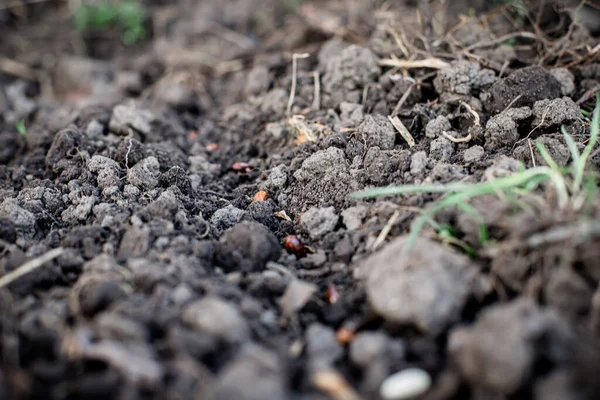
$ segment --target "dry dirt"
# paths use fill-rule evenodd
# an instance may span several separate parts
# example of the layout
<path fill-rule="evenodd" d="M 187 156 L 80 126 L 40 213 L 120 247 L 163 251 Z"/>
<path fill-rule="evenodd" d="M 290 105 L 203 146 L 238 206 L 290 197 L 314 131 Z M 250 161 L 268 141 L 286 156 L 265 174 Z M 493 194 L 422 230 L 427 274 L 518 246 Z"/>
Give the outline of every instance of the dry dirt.
<path fill-rule="evenodd" d="M 121 43 L 119 31 L 75 32 L 66 1 L 0 2 L 0 202 L 0 274 L 5 276 L 50 253 L 34 270 L 0 286 L 0 399 L 129 399 L 349 400 L 410 397 L 382 382 L 398 371 L 414 371 L 408 385 L 424 384 L 415 399 L 600 399 L 600 232 L 577 230 L 586 222 L 600 219 L 599 199 L 577 210 L 558 210 L 553 192 L 542 188 L 516 202 L 502 194 L 479 197 L 470 202 L 480 218 L 457 208 L 436 215 L 436 221 L 454 232 L 453 241 L 431 229 L 424 229 L 407 259 L 403 257 L 411 222 L 441 195 L 421 194 L 356 201 L 350 194 L 371 187 L 420 183 L 481 182 L 545 162 L 534 142 L 544 143 L 558 166 L 568 165 L 571 155 L 559 129 L 564 126 L 582 148 L 590 134 L 590 119 L 600 85 L 600 9 L 597 2 L 541 1 L 450 2 L 355 0 L 309 1 L 243 0 L 146 0 L 151 37 L 129 48 Z M 396 115 L 415 140 L 412 147 L 387 118 Z M 486 224 L 490 240 L 480 242 L 479 221 Z M 600 166 L 599 152 L 592 153 L 590 170 Z M 25 121 L 26 133 L 18 133 L 19 121 Z"/>

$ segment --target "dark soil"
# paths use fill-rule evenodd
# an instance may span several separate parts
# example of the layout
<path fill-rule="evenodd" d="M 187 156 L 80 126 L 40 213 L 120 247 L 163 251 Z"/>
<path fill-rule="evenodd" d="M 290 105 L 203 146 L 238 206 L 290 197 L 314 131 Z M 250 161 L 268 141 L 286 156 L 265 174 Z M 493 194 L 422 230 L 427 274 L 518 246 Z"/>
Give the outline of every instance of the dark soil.
<path fill-rule="evenodd" d="M 59 247 L 63 252 L 0 289 L 0 399 L 333 399 L 337 400 L 413 398 L 386 379 L 397 372 L 419 370 L 407 382 L 421 399 L 600 399 L 600 234 L 585 225 L 600 220 L 600 200 L 559 211 L 555 193 L 545 186 L 520 199 L 486 195 L 470 202 L 480 218 L 457 208 L 436 215 L 436 222 L 453 230 L 453 241 L 432 229 L 424 230 L 406 260 L 403 256 L 412 220 L 441 195 L 421 194 L 356 201 L 350 194 L 366 188 L 390 185 L 484 181 L 546 162 L 534 144 L 541 141 L 560 167 L 569 164 L 571 155 L 560 131 L 563 125 L 583 149 L 590 132 L 590 119 L 600 85 L 600 8 L 593 1 L 467 2 L 348 0 L 316 1 L 237 0 L 175 1 L 146 0 L 151 38 L 127 48 L 116 30 L 75 33 L 66 1 L 0 3 L 0 171 L 0 275 L 5 275 Z M 400 60 L 435 59 L 438 64 L 404 68 L 384 65 L 392 56 Z M 397 115 L 417 142 L 411 148 L 390 122 L 388 115 Z M 490 240 L 481 243 L 480 222 L 486 225 Z M 294 77 L 296 86 L 290 114 L 286 113 Z M 600 156 L 593 152 L 590 169 L 600 166 Z M 25 121 L 26 131 L 19 133 L 19 121 Z"/>

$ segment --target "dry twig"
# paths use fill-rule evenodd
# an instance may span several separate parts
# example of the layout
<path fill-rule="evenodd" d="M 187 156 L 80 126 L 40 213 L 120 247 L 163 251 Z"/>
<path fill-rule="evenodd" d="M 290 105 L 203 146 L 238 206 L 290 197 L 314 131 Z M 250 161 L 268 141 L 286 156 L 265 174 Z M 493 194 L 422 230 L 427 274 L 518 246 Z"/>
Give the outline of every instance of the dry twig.
<path fill-rule="evenodd" d="M 416 83 L 413 83 L 406 91 L 403 95 L 399 100 L 391 114 L 392 116 L 396 116 L 400 110 L 403 105 L 406 101 L 411 93 L 414 86 L 416 86 Z"/>
<path fill-rule="evenodd" d="M 472 134 L 470 133 L 465 137 L 459 138 L 455 138 L 448 134 L 447 132 L 443 131 L 442 134 L 445 138 L 454 143 L 466 143 L 472 140 Z"/>
<path fill-rule="evenodd" d="M 534 33 L 528 32 L 522 31 L 524 32 L 515 32 L 504 35 L 496 39 L 484 42 L 479 42 L 465 48 L 465 50 L 470 52 L 476 49 L 491 47 L 502 43 L 508 40 L 516 38 L 526 38 L 535 40 L 545 44 L 547 42 Z"/>
<path fill-rule="evenodd" d="M 409 147 L 413 147 L 415 145 L 415 141 L 414 139 L 408 130 L 402 122 L 397 116 L 388 116 L 388 119 L 392 124 L 396 130 L 397 130 L 407 143 L 408 143 Z"/>
<path fill-rule="evenodd" d="M 398 219 L 400 215 L 400 211 L 396 210 L 390 218 L 380 233 L 371 247 L 371 250 L 374 251 L 378 249 L 383 243 L 389 234 L 393 226 Z"/>
<path fill-rule="evenodd" d="M 0 280 L 0 289 L 10 284 L 19 278 L 33 271 L 48 262 L 63 254 L 64 250 L 63 248 L 55 248 L 38 257 L 23 264 L 19 267 L 3 276 Z"/>
<path fill-rule="evenodd" d="M 295 52 L 292 57 L 292 82 L 289 99 L 286 112 L 288 116 L 290 115 L 295 95 L 296 88 L 297 82 L 297 59 L 303 59 L 309 57 L 309 53 L 303 53 L 299 54 Z"/>
<path fill-rule="evenodd" d="M 39 73 L 35 70 L 28 66 L 24 64 L 2 56 L 0 56 L 0 71 L 5 73 L 11 75 L 27 80 L 32 81 L 37 81 L 39 78 Z"/>
<path fill-rule="evenodd" d="M 450 64 L 438 58 L 429 58 L 421 60 L 401 60 L 396 57 L 392 55 L 390 59 L 382 59 L 378 60 L 378 64 L 381 66 L 393 67 L 405 69 L 429 68 L 434 69 L 442 69 L 448 67 Z"/>
<path fill-rule="evenodd" d="M 315 372 L 312 376 L 312 383 L 319 389 L 326 393 L 334 399 L 337 400 L 360 400 L 361 396 L 351 387 L 343 376 L 334 370 L 326 370 Z"/>
<path fill-rule="evenodd" d="M 313 73 L 314 81 L 314 96 L 312 108 L 318 111 L 320 108 L 320 75 L 318 71 L 314 71 Z"/>

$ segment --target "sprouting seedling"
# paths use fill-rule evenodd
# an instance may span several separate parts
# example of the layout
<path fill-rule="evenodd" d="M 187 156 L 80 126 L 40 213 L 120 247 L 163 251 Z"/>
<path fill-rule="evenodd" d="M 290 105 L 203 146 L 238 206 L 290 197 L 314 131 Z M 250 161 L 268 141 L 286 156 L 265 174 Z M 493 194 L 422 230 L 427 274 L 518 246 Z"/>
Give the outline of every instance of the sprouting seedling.
<path fill-rule="evenodd" d="M 23 120 L 20 120 L 15 123 L 15 126 L 19 134 L 23 136 L 23 137 L 27 137 L 27 129 Z"/>
<path fill-rule="evenodd" d="M 478 218 L 475 209 L 468 202 L 474 198 L 485 195 L 492 195 L 500 192 L 512 195 L 531 193 L 543 183 L 551 183 L 556 191 L 559 209 L 563 209 L 570 205 L 575 210 L 579 209 L 584 205 L 590 203 L 596 195 L 597 181 L 597 176 L 592 173 L 586 174 L 586 166 L 589 157 L 598 140 L 600 129 L 600 95 L 598 94 L 596 107 L 593 114 L 590 137 L 584 150 L 580 153 L 572 136 L 563 127 L 562 132 L 571 153 L 572 165 L 563 168 L 559 167 L 541 143 L 537 144 L 538 150 L 548 165 L 525 169 L 508 176 L 474 184 L 461 183 L 410 185 L 369 189 L 352 194 L 356 198 L 367 198 L 415 193 L 445 193 L 446 195 L 421 212 L 421 215 L 414 220 L 404 251 L 409 251 L 426 225 L 430 225 L 436 228 L 434 218 L 440 211 L 453 207 L 458 207 L 467 213 Z M 480 219 L 480 240 L 483 244 L 487 237 L 487 229 Z"/>
<path fill-rule="evenodd" d="M 131 45 L 145 38 L 148 32 L 145 26 L 145 22 L 147 15 L 146 11 L 142 5 L 136 0 L 126 0 L 117 2 L 103 1 L 90 5 L 80 5 L 75 11 L 73 15 L 75 27 L 82 32 L 95 29 L 100 30 L 104 30 L 113 27 L 118 27 L 122 32 L 122 39 L 124 44 Z"/>

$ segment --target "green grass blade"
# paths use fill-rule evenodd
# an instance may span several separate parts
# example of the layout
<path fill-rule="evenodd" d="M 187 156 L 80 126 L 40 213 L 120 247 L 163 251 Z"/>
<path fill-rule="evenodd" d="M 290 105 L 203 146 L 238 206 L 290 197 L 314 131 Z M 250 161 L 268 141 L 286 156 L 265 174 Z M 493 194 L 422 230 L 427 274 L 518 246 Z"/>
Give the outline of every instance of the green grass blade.
<path fill-rule="evenodd" d="M 522 171 L 511 175 L 486 182 L 473 184 L 463 183 L 435 184 L 393 186 L 389 187 L 368 189 L 363 191 L 356 192 L 351 195 L 354 198 L 368 198 L 413 193 L 447 193 L 454 192 L 466 194 L 468 198 L 482 194 L 490 193 L 497 189 L 502 190 L 523 185 L 532 179 L 550 175 L 551 171 L 548 167 L 541 166 Z"/>
<path fill-rule="evenodd" d="M 561 131 L 565 140 L 566 143 L 571 153 L 572 161 L 572 165 L 576 167 L 579 164 L 580 160 L 580 155 L 575 141 L 571 135 L 567 132 L 565 127 L 561 125 Z"/>
<path fill-rule="evenodd" d="M 479 227 L 479 239 L 481 244 L 484 245 L 486 244 L 489 238 L 488 230 L 485 224 L 483 219 L 475 207 L 465 202 L 462 202 L 457 204 L 458 207 L 467 214 L 476 219 Z"/>
<path fill-rule="evenodd" d="M 353 198 L 365 198 L 389 196 L 411 193 L 442 193 L 455 192 L 467 189 L 472 186 L 472 184 L 458 183 L 452 183 L 448 184 L 415 184 L 399 186 L 394 186 L 368 189 L 351 194 Z"/>
<path fill-rule="evenodd" d="M 536 146 L 538 150 L 547 164 L 553 171 L 557 172 L 561 171 L 559 167 L 553 159 L 544 145 L 540 142 L 536 142 Z"/>
<path fill-rule="evenodd" d="M 20 120 L 15 123 L 15 127 L 16 127 L 18 133 L 24 137 L 28 136 L 27 135 L 27 129 L 24 121 L 22 120 Z"/>
<path fill-rule="evenodd" d="M 600 94 L 597 94 L 597 99 L 596 106 L 594 110 L 591 125 L 590 133 L 590 137 L 588 143 L 581 154 L 580 161 L 576 166 L 575 179 L 573 186 L 576 193 L 578 192 L 581 186 L 588 157 L 589 157 L 598 140 L 599 133 L 600 129 Z"/>

